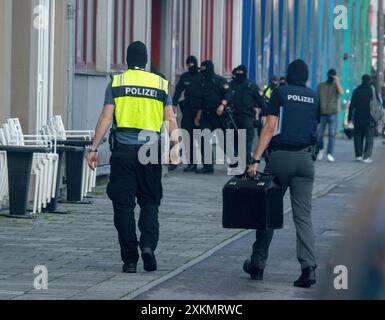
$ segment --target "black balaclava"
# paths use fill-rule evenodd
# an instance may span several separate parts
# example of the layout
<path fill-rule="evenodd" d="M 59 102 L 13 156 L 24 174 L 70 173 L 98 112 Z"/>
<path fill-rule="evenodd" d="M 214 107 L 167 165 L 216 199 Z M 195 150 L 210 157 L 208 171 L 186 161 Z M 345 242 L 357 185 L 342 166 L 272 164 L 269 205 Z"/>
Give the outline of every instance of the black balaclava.
<path fill-rule="evenodd" d="M 307 65 L 303 60 L 299 59 L 294 61 L 289 65 L 287 75 L 287 81 L 289 85 L 304 86 L 306 86 L 306 82 L 308 81 L 309 75 L 309 70 Z"/>
<path fill-rule="evenodd" d="M 273 76 L 271 80 L 270 87 L 273 91 L 274 90 L 279 87 L 279 78 L 277 76 Z"/>
<path fill-rule="evenodd" d="M 197 73 L 199 71 L 197 58 L 194 56 L 189 56 L 186 61 L 186 65 L 193 64 L 193 66 L 189 67 L 188 68 L 189 71 L 193 73 Z"/>
<path fill-rule="evenodd" d="M 370 75 L 365 74 L 365 75 L 362 76 L 362 84 L 367 85 L 371 85 L 372 81 Z"/>
<path fill-rule="evenodd" d="M 280 80 L 280 86 L 285 86 L 287 83 L 287 81 L 285 77 L 281 77 Z"/>
<path fill-rule="evenodd" d="M 137 41 L 129 45 L 127 49 L 127 59 L 126 57 L 128 69 L 134 69 L 136 68 L 145 69 L 148 61 L 148 58 L 147 49 L 143 42 Z"/>
<path fill-rule="evenodd" d="M 236 79 L 236 74 L 237 68 L 234 68 L 232 72 L 232 80 L 235 81 Z"/>
<path fill-rule="evenodd" d="M 247 79 L 247 75 L 248 71 L 246 66 L 244 65 L 239 65 L 235 70 L 235 81 L 238 83 L 242 83 Z"/>
<path fill-rule="evenodd" d="M 212 61 L 208 60 L 207 60 L 203 62 L 202 61 L 201 67 L 204 67 L 204 71 L 202 68 L 201 72 L 206 79 L 208 79 L 213 78 L 215 73 L 214 72 L 214 65 Z"/>
<path fill-rule="evenodd" d="M 333 76 L 337 76 L 337 73 L 335 69 L 330 69 L 328 72 L 327 76 L 328 76 L 327 82 L 328 84 L 332 84 L 334 81 L 334 80 Z"/>

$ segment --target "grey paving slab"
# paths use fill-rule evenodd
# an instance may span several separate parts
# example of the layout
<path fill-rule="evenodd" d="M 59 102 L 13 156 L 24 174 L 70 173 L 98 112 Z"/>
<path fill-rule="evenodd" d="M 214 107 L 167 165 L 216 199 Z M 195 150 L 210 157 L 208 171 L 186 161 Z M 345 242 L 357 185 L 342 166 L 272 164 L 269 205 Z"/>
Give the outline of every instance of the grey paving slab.
<path fill-rule="evenodd" d="M 38 264 L 47 266 L 52 290 L 49 298 L 68 299 L 118 299 L 125 297 L 150 284 L 160 281 L 180 268 L 206 254 L 229 239 L 242 234 L 241 230 L 223 230 L 221 220 L 222 186 L 229 180 L 223 167 L 218 167 L 216 174 L 210 177 L 184 173 L 180 170 L 169 174 L 164 179 L 164 198 L 160 212 L 161 233 L 159 247 L 157 251 L 159 270 L 152 274 L 144 274 L 142 263 L 138 266 L 138 274 L 127 277 L 121 274 L 121 262 L 117 234 L 114 227 L 112 206 L 105 194 L 105 186 L 99 186 L 92 195 L 93 204 L 83 205 L 61 204 L 60 209 L 72 213 L 68 215 L 55 215 L 43 214 L 32 220 L 6 219 L 0 216 L 0 289 L 6 292 L 0 294 L 2 299 L 12 299 L 12 293 L 27 292 L 16 298 L 23 299 L 31 298 L 34 278 L 33 269 Z M 314 193 L 319 196 L 326 193 L 334 186 L 343 183 L 345 179 L 364 170 L 367 166 L 353 161 L 353 149 L 352 142 L 339 140 L 337 147 L 337 162 L 333 164 L 325 162 L 317 163 L 317 175 Z M 112 279 L 124 282 L 115 292 L 106 290 L 104 297 L 102 290 L 104 281 L 106 286 L 117 286 Z M 385 148 L 377 142 L 376 150 Z M 290 205 L 286 197 L 285 204 L 288 209 Z M 22 281 L 20 276 L 31 275 Z M 294 242 L 295 238 L 288 238 L 287 241 Z M 327 223 L 327 219 L 320 218 L 323 223 Z M 75 293 L 69 296 L 73 289 Z"/>

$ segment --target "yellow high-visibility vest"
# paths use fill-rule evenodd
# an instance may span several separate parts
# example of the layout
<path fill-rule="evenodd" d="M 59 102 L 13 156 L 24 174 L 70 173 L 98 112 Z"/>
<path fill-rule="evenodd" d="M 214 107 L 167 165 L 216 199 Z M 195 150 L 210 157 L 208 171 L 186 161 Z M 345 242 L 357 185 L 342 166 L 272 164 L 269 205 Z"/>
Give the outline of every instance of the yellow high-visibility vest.
<path fill-rule="evenodd" d="M 272 94 L 272 91 L 270 86 L 265 85 L 264 88 L 264 97 L 268 99 L 270 99 Z"/>
<path fill-rule="evenodd" d="M 115 102 L 115 124 L 118 129 L 132 129 L 153 131 L 160 134 L 164 116 L 164 101 L 166 101 L 168 94 L 168 81 L 155 74 L 140 70 L 129 70 L 124 73 L 113 77 L 112 85 L 112 89 Z"/>

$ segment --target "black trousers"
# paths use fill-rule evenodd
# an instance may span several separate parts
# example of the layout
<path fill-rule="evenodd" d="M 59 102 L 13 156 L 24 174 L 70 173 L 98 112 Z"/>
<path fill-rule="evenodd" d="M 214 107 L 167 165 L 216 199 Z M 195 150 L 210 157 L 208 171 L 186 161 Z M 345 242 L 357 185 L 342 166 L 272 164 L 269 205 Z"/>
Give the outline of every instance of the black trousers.
<path fill-rule="evenodd" d="M 247 164 L 250 164 L 251 157 L 253 146 L 254 137 L 255 137 L 254 119 L 250 117 L 244 116 L 235 116 L 234 119 L 237 126 L 239 130 L 244 129 L 242 130 L 246 130 L 246 154 L 241 156 L 244 158 Z M 236 131 L 235 138 L 235 155 L 238 156 L 238 135 Z"/>
<path fill-rule="evenodd" d="M 196 163 L 194 157 L 194 151 L 195 147 L 193 133 L 195 128 L 196 130 L 197 128 L 194 123 L 195 119 L 195 114 L 194 114 L 190 112 L 184 112 L 183 115 L 181 122 L 181 127 L 188 132 L 188 137 L 183 137 L 185 145 L 188 148 L 189 152 L 189 164 L 194 164 Z"/>
<path fill-rule="evenodd" d="M 202 115 L 200 125 L 200 129 L 203 130 L 207 129 L 211 131 L 212 132 L 218 129 L 223 130 L 223 123 L 221 117 L 219 117 L 215 112 L 211 113 L 203 112 Z M 207 157 L 206 152 L 209 152 L 212 156 L 213 152 L 212 147 L 211 145 L 207 145 L 206 148 L 203 139 L 202 139 L 201 143 L 201 147 L 202 161 L 205 168 L 209 169 L 213 169 L 214 167 L 213 160 L 212 163 L 205 163 L 205 157 Z M 222 147 L 225 147 L 225 142 L 224 140 L 224 146 Z M 213 155 L 212 158 L 210 159 L 213 159 Z"/>
<path fill-rule="evenodd" d="M 355 126 L 354 133 L 354 137 L 355 151 L 356 157 L 362 157 L 365 159 L 369 158 L 372 156 L 374 141 L 374 129 L 373 127 L 369 125 L 370 126 Z"/>
<path fill-rule="evenodd" d="M 142 250 L 146 247 L 156 250 L 159 239 L 159 227 L 158 216 L 159 208 L 163 194 L 161 181 L 162 175 L 161 163 L 144 165 L 140 164 L 138 157 L 140 146 L 134 146 L 118 145 L 112 154 L 110 162 L 111 166 L 111 170 L 110 181 L 107 187 L 107 194 L 113 203 L 114 215 L 114 223 L 119 235 L 119 241 L 121 249 L 121 256 L 124 263 L 128 263 L 137 262 L 139 258 L 138 244 Z M 136 204 L 136 200 L 141 209 L 138 224 L 141 234 L 139 243 L 137 239 L 135 215 L 134 211 Z"/>

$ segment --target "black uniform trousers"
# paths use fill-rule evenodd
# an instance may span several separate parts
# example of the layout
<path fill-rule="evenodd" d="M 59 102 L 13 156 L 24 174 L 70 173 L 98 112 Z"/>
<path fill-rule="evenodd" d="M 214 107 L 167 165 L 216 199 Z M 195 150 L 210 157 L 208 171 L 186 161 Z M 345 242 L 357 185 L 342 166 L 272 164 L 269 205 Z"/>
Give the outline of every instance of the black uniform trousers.
<path fill-rule="evenodd" d="M 107 187 L 107 194 L 113 203 L 114 213 L 114 223 L 118 233 L 122 259 L 125 264 L 137 262 L 139 258 L 138 249 L 138 244 L 142 250 L 147 247 L 156 250 L 159 239 L 159 227 L 158 216 L 159 208 L 163 194 L 161 179 L 162 177 L 162 169 L 161 164 L 153 164 L 143 165 L 139 162 L 138 153 L 141 146 L 134 146 L 118 144 L 112 154 L 110 162 L 111 166 L 111 170 L 110 181 Z M 137 240 L 135 214 L 136 198 L 141 210 L 138 224 L 141 234 L 139 243 Z"/>
<path fill-rule="evenodd" d="M 191 112 L 187 111 L 182 111 L 182 115 L 181 126 L 188 134 L 187 138 L 183 136 L 185 146 L 188 148 L 189 152 L 189 164 L 195 164 L 194 153 L 195 146 L 193 132 L 194 134 L 194 129 L 198 129 L 197 128 L 194 123 L 195 119 L 196 113 Z"/>
<path fill-rule="evenodd" d="M 245 115 L 235 115 L 234 120 L 239 130 L 246 130 L 246 155 L 242 155 L 242 159 L 244 159 L 248 165 L 250 163 L 252 155 L 253 143 L 255 135 L 254 120 L 253 118 Z M 235 155 L 238 156 L 238 135 L 236 131 L 235 138 Z"/>
<path fill-rule="evenodd" d="M 207 129 L 211 131 L 211 133 L 218 129 L 223 130 L 223 123 L 222 118 L 217 115 L 215 111 L 209 112 L 203 111 L 201 116 L 200 127 L 201 130 L 205 130 Z M 204 143 L 204 139 L 202 137 L 201 146 L 201 150 L 202 160 L 204 168 L 211 170 L 215 168 L 213 163 L 214 161 L 213 154 L 212 145 L 207 143 L 208 142 Z M 206 157 L 209 158 L 207 154 L 208 152 L 211 156 L 211 160 L 212 159 L 211 163 L 205 162 Z M 224 142 L 224 146 L 221 146 L 225 149 L 225 139 Z"/>

